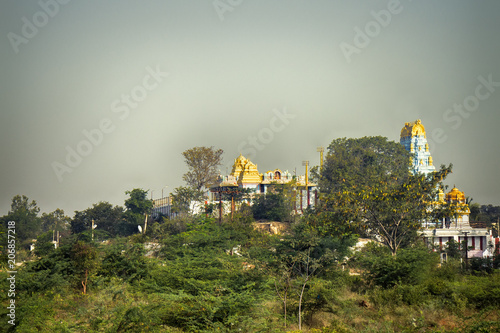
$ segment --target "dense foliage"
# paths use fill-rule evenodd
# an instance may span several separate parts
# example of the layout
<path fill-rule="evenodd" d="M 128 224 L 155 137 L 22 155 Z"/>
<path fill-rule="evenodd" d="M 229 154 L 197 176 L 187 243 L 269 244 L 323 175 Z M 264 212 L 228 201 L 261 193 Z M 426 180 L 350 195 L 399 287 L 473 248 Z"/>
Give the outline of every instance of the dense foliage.
<path fill-rule="evenodd" d="M 417 231 L 422 221 L 428 219 L 432 220 L 446 213 L 451 214 L 452 210 L 447 204 L 432 206 L 441 183 L 451 171 L 451 165 L 428 175 L 420 174 L 413 175 L 409 172 L 410 162 L 410 155 L 401 144 L 390 141 L 382 137 L 365 137 L 358 139 L 337 139 L 330 144 L 324 166 L 319 175 L 320 187 L 320 203 L 308 220 L 327 234 L 342 234 L 355 232 L 380 239 L 391 251 L 394 256 L 401 246 L 409 244 L 417 238 Z"/>
<path fill-rule="evenodd" d="M 31 228 L 20 233 L 17 259 L 25 262 L 17 268 L 15 287 L 15 327 L 7 322 L 10 284 L 5 266 L 0 273 L 1 330 L 7 332 L 292 332 L 302 331 L 330 333 L 393 332 L 499 332 L 500 326 L 500 257 L 462 261 L 464 254 L 456 243 L 449 242 L 446 247 L 448 262 L 440 262 L 438 253 L 422 244 L 416 235 L 415 219 L 429 217 L 426 204 L 450 168 L 443 168 L 431 177 L 413 176 L 407 172 L 408 155 L 401 152 L 400 147 L 384 138 L 336 139 L 330 147 L 325 166 L 318 175 L 322 191 L 319 205 L 299 216 L 293 214 L 295 186 L 270 186 L 267 194 L 254 199 L 252 207 L 242 202 L 254 196 L 244 191 L 231 198 L 239 204 L 236 210 L 221 221 L 212 216 L 216 207 L 209 206 L 198 215 L 190 213 L 189 205 L 192 200 L 198 200 L 200 191 L 193 184 L 175 189 L 176 213 L 172 219 L 164 217 L 151 222 L 143 233 L 136 227 L 143 224 L 152 207 L 152 202 L 141 189 L 128 190 L 124 208 L 101 201 L 69 218 L 60 210 L 38 217 L 39 207 L 25 196 L 14 197 L 11 211 L 2 218 L 1 244 L 7 244 L 5 231 L 9 221 L 15 221 L 20 228 Z M 262 230 L 255 220 L 282 221 L 280 234 Z M 376 236 L 383 242 L 371 242 L 360 250 L 354 247 L 359 235 Z M 5 246 L 2 250 L 2 266 L 8 261 Z M 394 238 L 386 237 L 382 227 L 394 234 Z M 57 240 L 57 230 L 63 237 Z"/>

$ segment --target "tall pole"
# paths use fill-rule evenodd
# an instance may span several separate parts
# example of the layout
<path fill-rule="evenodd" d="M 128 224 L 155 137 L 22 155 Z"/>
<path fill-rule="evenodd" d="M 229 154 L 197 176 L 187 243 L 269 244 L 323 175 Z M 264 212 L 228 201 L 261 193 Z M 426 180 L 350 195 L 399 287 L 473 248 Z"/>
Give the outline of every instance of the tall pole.
<path fill-rule="evenodd" d="M 92 232 L 91 231 L 92 238 L 92 242 L 94 239 L 94 219 L 92 219 L 92 226 L 91 224 Z"/>
<path fill-rule="evenodd" d="M 321 153 L 320 154 L 320 169 L 324 168 L 323 167 L 323 157 L 324 147 L 317 147 L 317 152 Z"/>
<path fill-rule="evenodd" d="M 464 233 L 465 237 L 465 265 L 467 268 L 468 256 L 468 237 L 467 237 L 469 232 L 467 231 L 462 232 Z"/>
<path fill-rule="evenodd" d="M 302 165 L 305 166 L 305 185 L 307 193 L 307 208 L 309 208 L 310 204 L 310 196 L 308 184 L 308 168 L 309 160 L 308 162 L 307 160 L 302 162 Z"/>
<path fill-rule="evenodd" d="M 164 189 L 168 188 L 168 186 L 164 186 L 162 189 L 161 203 L 161 207 L 160 209 L 161 213 L 166 215 L 166 208 L 167 202 L 164 198 Z"/>
<path fill-rule="evenodd" d="M 303 190 L 301 187 L 300 192 L 300 209 L 302 213 L 303 211 Z"/>
<path fill-rule="evenodd" d="M 233 221 L 233 217 L 234 207 L 235 209 L 234 204 L 234 194 L 235 193 L 231 192 L 231 221 Z"/>
<path fill-rule="evenodd" d="M 323 168 L 323 159 L 324 147 L 320 146 L 321 147 L 317 147 L 317 150 L 320 154 L 320 167 L 319 174 L 321 175 Z M 317 206 L 319 203 L 318 196 L 318 192 L 316 188 L 315 193 L 315 200 L 314 204 L 317 208 Z"/>
<path fill-rule="evenodd" d="M 222 190 L 223 189 L 219 188 L 219 225 L 221 225 L 222 219 Z"/>

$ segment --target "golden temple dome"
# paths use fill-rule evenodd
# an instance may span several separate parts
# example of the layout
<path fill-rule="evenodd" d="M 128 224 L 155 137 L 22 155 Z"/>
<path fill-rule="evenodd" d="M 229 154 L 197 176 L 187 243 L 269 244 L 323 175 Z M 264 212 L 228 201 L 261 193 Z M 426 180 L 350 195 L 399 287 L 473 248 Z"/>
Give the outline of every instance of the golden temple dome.
<path fill-rule="evenodd" d="M 239 158 L 236 158 L 232 169 L 231 176 L 237 178 L 239 184 L 248 183 L 261 183 L 261 177 L 257 169 L 257 165 L 251 162 L 251 161 L 240 154 Z"/>
<path fill-rule="evenodd" d="M 465 203 L 465 197 L 464 192 L 461 191 L 454 186 L 454 187 L 450 192 L 446 194 L 446 201 L 450 202 L 461 203 Z"/>
<path fill-rule="evenodd" d="M 400 137 L 402 138 L 410 136 L 410 137 L 417 136 L 424 136 L 424 138 L 426 138 L 426 134 L 424 126 L 422 124 L 420 119 L 417 120 L 413 122 L 405 123 L 405 126 L 402 128 Z"/>

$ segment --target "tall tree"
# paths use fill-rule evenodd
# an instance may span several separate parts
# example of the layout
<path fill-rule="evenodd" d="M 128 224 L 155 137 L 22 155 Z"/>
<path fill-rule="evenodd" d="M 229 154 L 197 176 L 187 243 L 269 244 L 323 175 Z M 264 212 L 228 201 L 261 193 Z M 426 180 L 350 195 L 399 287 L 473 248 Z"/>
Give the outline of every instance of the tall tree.
<path fill-rule="evenodd" d="M 127 221 L 126 230 L 122 230 L 127 234 L 130 234 L 137 230 L 137 226 L 144 224 L 145 216 L 150 214 L 152 210 L 154 201 L 147 199 L 147 191 L 137 188 L 130 191 L 124 192 L 129 195 L 129 199 L 125 200 L 125 204 L 126 210 L 124 214 L 125 220 Z"/>
<path fill-rule="evenodd" d="M 438 186 L 451 170 L 451 165 L 447 167 L 442 166 L 440 170 L 427 176 L 422 174 L 412 175 L 410 171 L 410 155 L 401 144 L 390 141 L 382 137 L 366 137 L 358 139 L 336 139 L 331 144 L 320 177 L 320 204 L 308 220 L 310 224 L 317 225 L 324 233 L 346 233 L 359 232 L 381 239 L 395 256 L 400 246 L 415 239 L 422 220 L 433 218 L 432 214 L 442 214 L 445 205 L 433 205 L 436 199 Z"/>
<path fill-rule="evenodd" d="M 16 237 L 19 242 L 22 243 L 26 241 L 29 242 L 39 234 L 41 226 L 41 222 L 38 216 L 40 209 L 34 200 L 30 201 L 25 195 L 17 195 L 12 198 L 11 209 L 8 214 L 2 217 L 3 226 L 7 227 L 7 223 L 10 221 L 16 221 Z M 23 244 L 27 246 L 27 243 Z"/>
<path fill-rule="evenodd" d="M 73 219 L 71 222 L 71 231 L 74 233 L 79 233 L 91 229 L 92 219 L 97 226 L 95 231 L 104 230 L 112 237 L 122 233 L 123 225 L 123 208 L 119 206 L 112 207 L 114 206 L 108 202 L 100 202 L 95 204 L 90 208 L 88 208 L 84 211 L 76 211 Z"/>
<path fill-rule="evenodd" d="M 276 243 L 274 253 L 274 261 L 270 265 L 275 277 L 275 286 L 276 292 L 283 304 L 286 326 L 286 307 L 291 291 L 294 290 L 298 300 L 298 317 L 299 331 L 302 327 L 302 317 L 303 313 L 302 308 L 304 302 L 305 292 L 312 279 L 321 274 L 336 261 L 343 260 L 350 252 L 350 247 L 355 244 L 355 239 L 351 237 L 325 237 L 319 233 L 316 228 L 312 228 L 304 223 L 300 222 L 293 226 L 292 233 L 285 236 Z"/>
<path fill-rule="evenodd" d="M 397 184 L 402 179 L 406 178 L 409 174 L 410 162 L 410 154 L 401 144 L 391 141 L 384 137 L 379 136 L 375 137 L 365 137 L 356 139 L 350 138 L 342 138 L 334 140 L 328 147 L 328 151 L 324 165 L 320 175 L 320 184 L 321 192 L 325 194 L 329 194 L 352 189 L 353 188 L 370 188 L 375 183 L 379 181 L 384 181 L 391 185 Z"/>
<path fill-rule="evenodd" d="M 71 251 L 71 256 L 74 264 L 74 268 L 76 272 L 77 277 L 82 285 L 82 290 L 83 294 L 87 294 L 87 289 L 89 277 L 93 276 L 98 269 L 99 260 L 96 248 L 90 244 L 82 241 L 78 241 L 73 244 Z"/>
<path fill-rule="evenodd" d="M 212 147 L 195 147 L 182 152 L 189 170 L 183 175 L 183 179 L 186 183 L 197 191 L 201 191 L 216 182 L 218 175 L 218 168 L 222 162 L 222 158 L 223 150 Z"/>
<path fill-rule="evenodd" d="M 70 226 L 71 218 L 65 215 L 63 210 L 58 208 L 54 211 L 49 213 L 42 213 L 41 220 L 41 224 L 43 232 L 52 231 L 60 231 L 60 232 L 68 230 Z"/>
<path fill-rule="evenodd" d="M 174 189 L 174 193 L 172 195 L 173 202 L 172 203 L 172 209 L 174 213 L 179 214 L 185 214 L 189 212 L 192 201 L 198 201 L 202 200 L 203 194 L 201 191 L 189 187 L 181 186 Z"/>
<path fill-rule="evenodd" d="M 368 233 L 381 239 L 394 256 L 402 244 L 408 243 L 417 238 L 417 231 L 422 226 L 422 222 L 428 220 L 436 220 L 433 216 L 442 216 L 444 211 L 450 216 L 458 207 L 444 203 L 434 204 L 437 196 L 437 187 L 440 181 L 445 178 L 447 174 L 451 172 L 451 166 L 446 169 L 443 165 L 440 170 L 427 176 L 422 174 L 416 175 L 409 175 L 407 179 L 395 187 L 387 189 L 384 183 L 375 183 L 370 191 L 362 191 L 354 195 L 363 215 L 364 227 Z"/>

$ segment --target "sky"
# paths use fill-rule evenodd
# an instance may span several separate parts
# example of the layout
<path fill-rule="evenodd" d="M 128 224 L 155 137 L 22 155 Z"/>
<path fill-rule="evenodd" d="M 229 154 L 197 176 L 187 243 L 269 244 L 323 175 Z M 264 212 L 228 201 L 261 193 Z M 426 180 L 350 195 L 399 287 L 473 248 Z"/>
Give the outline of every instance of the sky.
<path fill-rule="evenodd" d="M 404 123 L 422 119 L 435 165 L 453 163 L 453 173 L 444 182 L 452 188 L 454 184 L 476 203 L 500 205 L 500 193 L 498 128 L 500 115 L 500 2 L 495 0 L 476 2 L 463 0 L 423 1 L 242 0 L 98 1 L 41 0 L 37 1 L 1 1 L 0 6 L 0 216 L 8 213 L 13 196 L 20 194 L 36 201 L 43 213 L 62 208 L 69 217 L 101 201 L 123 206 L 126 191 L 141 187 L 156 199 L 183 185 L 182 175 L 188 171 L 181 152 L 198 145 L 224 149 L 223 174 L 227 173 L 240 153 L 256 163 L 260 173 L 276 168 L 304 174 L 303 160 L 319 165 L 318 146 L 327 147 L 332 140 L 344 137 L 383 136 L 397 142 Z"/>

